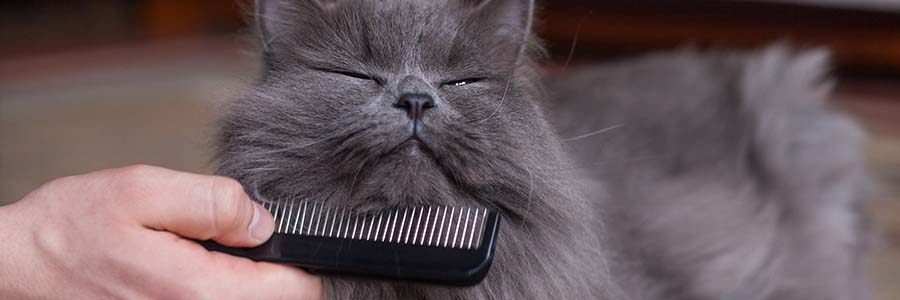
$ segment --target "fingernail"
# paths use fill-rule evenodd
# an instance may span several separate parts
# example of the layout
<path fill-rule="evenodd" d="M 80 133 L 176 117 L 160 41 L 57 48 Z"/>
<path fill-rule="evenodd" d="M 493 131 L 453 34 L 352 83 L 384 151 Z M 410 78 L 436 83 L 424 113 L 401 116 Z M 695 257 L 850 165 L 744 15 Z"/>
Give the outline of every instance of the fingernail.
<path fill-rule="evenodd" d="M 248 229 L 250 236 L 251 240 L 261 243 L 267 240 L 271 235 L 273 231 L 274 227 L 274 221 L 268 218 L 264 218 L 262 215 L 262 208 L 255 202 L 253 202 L 253 215 Z"/>

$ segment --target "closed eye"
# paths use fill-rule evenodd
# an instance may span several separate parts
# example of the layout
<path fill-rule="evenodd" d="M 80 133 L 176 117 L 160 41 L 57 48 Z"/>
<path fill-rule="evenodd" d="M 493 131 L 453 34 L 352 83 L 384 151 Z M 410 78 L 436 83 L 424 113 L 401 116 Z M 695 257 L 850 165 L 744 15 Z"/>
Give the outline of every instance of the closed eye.
<path fill-rule="evenodd" d="M 351 71 L 336 70 L 326 69 L 320 69 L 320 71 L 331 73 L 338 74 L 349 77 L 364 80 L 369 80 L 374 81 L 379 84 L 382 84 L 383 81 L 377 77 L 365 74 Z"/>
<path fill-rule="evenodd" d="M 484 80 L 481 78 L 466 78 L 468 79 L 455 80 L 449 81 L 444 83 L 443 86 L 458 87 L 467 85 L 478 82 Z"/>
<path fill-rule="evenodd" d="M 366 80 L 374 80 L 371 76 L 364 74 L 347 71 L 334 71 L 334 73 L 340 74 L 345 76 Z"/>

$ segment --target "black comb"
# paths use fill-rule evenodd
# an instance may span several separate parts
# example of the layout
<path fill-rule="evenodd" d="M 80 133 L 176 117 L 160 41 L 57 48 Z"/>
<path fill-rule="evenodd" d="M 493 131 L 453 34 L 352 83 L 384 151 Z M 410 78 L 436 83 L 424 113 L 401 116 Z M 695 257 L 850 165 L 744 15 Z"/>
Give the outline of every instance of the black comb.
<path fill-rule="evenodd" d="M 323 204 L 310 201 L 289 201 L 262 205 L 273 214 L 276 227 L 275 232 L 268 242 L 253 248 L 231 248 L 222 246 L 210 241 L 201 242 L 208 249 L 218 251 L 255 260 L 296 265 L 311 272 L 338 275 L 362 276 L 460 286 L 468 286 L 480 283 L 486 275 L 490 267 L 500 218 L 498 213 L 484 208 L 438 206 L 401 208 L 370 214 L 356 214 L 349 210 L 333 208 Z"/>

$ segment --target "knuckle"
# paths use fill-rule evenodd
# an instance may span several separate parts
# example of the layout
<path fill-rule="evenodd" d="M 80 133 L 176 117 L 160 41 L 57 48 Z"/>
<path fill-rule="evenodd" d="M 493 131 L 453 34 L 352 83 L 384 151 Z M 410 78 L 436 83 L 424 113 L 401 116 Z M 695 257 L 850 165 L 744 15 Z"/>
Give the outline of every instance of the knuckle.
<path fill-rule="evenodd" d="M 69 176 L 67 177 L 63 177 L 54 179 L 39 186 L 34 192 L 49 192 L 61 189 L 71 185 L 71 184 L 78 179 L 74 176 Z"/>
<path fill-rule="evenodd" d="M 152 174 L 154 170 L 150 166 L 142 165 L 131 165 L 133 166 L 124 167 L 116 170 L 114 177 L 118 179 L 121 182 L 126 185 L 140 185 L 148 179 Z"/>
<path fill-rule="evenodd" d="M 158 172 L 160 168 L 152 166 L 141 164 L 137 164 L 133 165 L 127 166 L 116 170 L 119 171 L 121 176 L 125 176 L 144 177 L 149 176 Z"/>
<path fill-rule="evenodd" d="M 211 197 L 208 200 L 211 211 L 213 215 L 214 226 L 218 229 L 231 229 L 238 225 L 246 196 L 242 185 L 234 179 L 223 177 L 214 177 L 212 187 Z"/>

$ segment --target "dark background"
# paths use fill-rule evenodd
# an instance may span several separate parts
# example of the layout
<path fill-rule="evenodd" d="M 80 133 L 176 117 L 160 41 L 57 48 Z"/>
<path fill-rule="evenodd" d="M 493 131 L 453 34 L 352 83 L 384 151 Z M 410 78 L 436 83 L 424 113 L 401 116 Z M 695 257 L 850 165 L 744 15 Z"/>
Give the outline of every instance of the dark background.
<path fill-rule="evenodd" d="M 835 6 L 792 4 L 790 0 L 765 2 L 751 1 L 657 0 L 625 1 L 579 0 L 543 1 L 543 20 L 538 29 L 547 41 L 555 57 L 567 57 L 573 38 L 578 34 L 578 51 L 574 52 L 576 58 L 602 58 L 688 44 L 703 47 L 756 47 L 777 40 L 791 41 L 800 45 L 827 46 L 833 49 L 842 72 L 867 74 L 900 75 L 900 0 L 843 0 L 844 6 Z M 5 1 L 0 4 L 0 55 L 12 56 L 92 47 L 105 45 L 213 34 L 229 34 L 241 31 L 245 26 L 245 15 L 241 7 L 250 6 L 247 1 L 197 0 L 187 1 L 158 0 L 72 0 L 68 1 Z M 887 9 L 865 3 L 884 3 Z M 829 4 L 837 0 L 818 0 Z"/>

